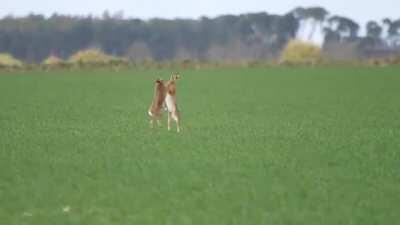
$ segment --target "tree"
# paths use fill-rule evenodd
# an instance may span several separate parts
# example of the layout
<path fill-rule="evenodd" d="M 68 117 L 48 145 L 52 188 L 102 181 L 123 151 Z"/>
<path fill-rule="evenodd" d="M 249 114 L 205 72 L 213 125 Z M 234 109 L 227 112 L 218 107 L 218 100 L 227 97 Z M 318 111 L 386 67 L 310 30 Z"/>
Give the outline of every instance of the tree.
<path fill-rule="evenodd" d="M 399 46 L 400 44 L 400 19 L 391 21 L 393 20 L 386 18 L 383 20 L 383 24 L 387 26 L 387 35 L 386 39 L 389 44 L 390 45 L 395 46 Z"/>
<path fill-rule="evenodd" d="M 134 42 L 128 49 L 125 54 L 125 56 L 129 59 L 133 61 L 140 61 L 151 60 L 153 59 L 152 54 L 146 43 L 141 41 L 137 41 L 139 42 Z"/>
<path fill-rule="evenodd" d="M 344 17 L 340 16 L 333 16 L 328 19 L 329 27 L 328 27 L 331 31 L 335 32 L 340 36 L 340 40 L 343 41 L 352 41 L 356 40 L 358 36 L 358 32 L 360 28 L 360 26 L 354 21 L 349 18 Z"/>
<path fill-rule="evenodd" d="M 367 36 L 376 39 L 380 39 L 382 32 L 382 27 L 375 21 L 369 21 L 366 26 L 367 32 Z"/>
<path fill-rule="evenodd" d="M 308 40 L 310 41 L 312 40 L 316 30 L 318 26 L 322 29 L 322 25 L 326 18 L 329 13 L 328 11 L 321 7 L 311 7 L 307 8 L 299 7 L 292 11 L 295 17 L 304 23 L 308 21 L 311 21 L 311 30 L 309 34 L 308 35 Z"/>

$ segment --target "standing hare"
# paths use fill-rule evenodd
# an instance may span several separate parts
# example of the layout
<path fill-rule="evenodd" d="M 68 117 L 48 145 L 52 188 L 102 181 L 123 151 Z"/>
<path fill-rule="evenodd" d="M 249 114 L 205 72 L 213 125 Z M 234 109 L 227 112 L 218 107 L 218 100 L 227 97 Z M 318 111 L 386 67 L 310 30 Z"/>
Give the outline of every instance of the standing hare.
<path fill-rule="evenodd" d="M 177 126 L 177 132 L 180 132 L 180 119 L 181 121 L 179 110 L 177 105 L 176 90 L 176 82 L 180 77 L 178 73 L 173 73 L 170 78 L 170 79 L 166 84 L 166 94 L 165 101 L 168 113 L 168 130 L 172 129 L 171 128 L 171 119 L 175 121 Z"/>
<path fill-rule="evenodd" d="M 154 89 L 154 93 L 153 100 L 148 110 L 148 114 L 150 117 L 150 125 L 153 129 L 153 125 L 155 120 L 160 126 L 160 121 L 162 114 L 163 110 L 163 106 L 166 95 L 166 88 L 163 81 L 164 80 L 158 79 L 155 82 Z"/>

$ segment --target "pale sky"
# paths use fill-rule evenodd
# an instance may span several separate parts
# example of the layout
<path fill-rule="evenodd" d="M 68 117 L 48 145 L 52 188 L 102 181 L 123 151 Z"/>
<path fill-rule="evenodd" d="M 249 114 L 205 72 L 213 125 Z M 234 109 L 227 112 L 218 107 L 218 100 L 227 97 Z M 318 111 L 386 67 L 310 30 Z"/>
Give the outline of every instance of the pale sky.
<path fill-rule="evenodd" d="M 162 1 L 158 0 L 99 0 L 0 0 L 0 17 L 11 14 L 19 16 L 28 14 L 29 12 L 40 13 L 48 16 L 55 12 L 63 14 L 78 15 L 101 15 L 103 11 L 107 9 L 112 13 L 123 10 L 125 17 L 134 17 L 145 19 L 156 17 L 167 18 L 197 18 L 204 15 L 210 17 L 212 17 L 223 14 L 235 14 L 265 11 L 269 13 L 283 14 L 298 6 L 320 6 L 324 7 L 333 14 L 337 14 L 349 17 L 362 24 L 366 23 L 369 19 L 380 20 L 385 17 L 396 19 L 400 18 L 400 0 L 321 0 L 317 1 L 313 0 L 293 0 L 289 1 L 277 0 L 244 0 L 240 1 L 220 0 L 200 0 L 196 1 L 182 0 L 166 0 Z"/>

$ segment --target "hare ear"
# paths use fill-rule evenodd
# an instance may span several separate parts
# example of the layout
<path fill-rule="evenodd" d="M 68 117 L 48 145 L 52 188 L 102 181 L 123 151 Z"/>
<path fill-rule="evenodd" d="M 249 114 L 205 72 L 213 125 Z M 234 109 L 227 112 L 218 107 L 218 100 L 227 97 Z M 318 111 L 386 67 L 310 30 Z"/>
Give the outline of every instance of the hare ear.
<path fill-rule="evenodd" d="M 179 73 L 177 72 L 173 72 L 171 76 L 171 80 L 177 80 L 179 77 Z"/>

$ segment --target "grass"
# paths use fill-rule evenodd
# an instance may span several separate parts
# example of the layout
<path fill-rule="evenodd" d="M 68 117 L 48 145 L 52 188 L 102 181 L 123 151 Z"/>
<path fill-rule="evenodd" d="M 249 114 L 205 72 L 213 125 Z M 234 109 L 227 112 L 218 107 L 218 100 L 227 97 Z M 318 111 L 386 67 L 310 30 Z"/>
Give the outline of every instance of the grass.
<path fill-rule="evenodd" d="M 168 77 L 169 71 L 77 72 L 42 72 L 1 75 L 0 83 L 0 223 L 9 225 L 18 224 L 131 224 L 152 225 L 207 224 L 211 225 L 236 224 L 293 224 L 297 225 L 328 224 L 392 225 L 399 224 L 400 192 L 400 68 L 374 69 L 249 69 L 225 70 L 181 71 L 182 78 L 178 85 L 178 99 L 183 119 L 183 133 L 167 132 L 165 121 L 162 128 L 150 130 L 146 112 L 152 97 L 152 80 L 158 76 Z"/>

